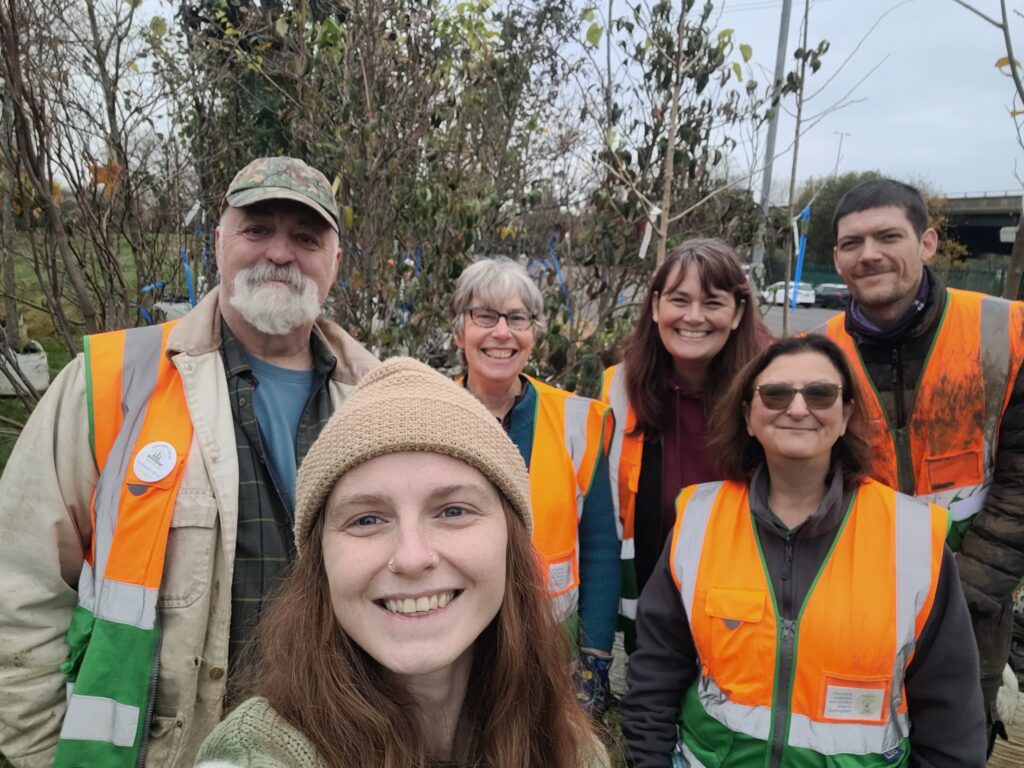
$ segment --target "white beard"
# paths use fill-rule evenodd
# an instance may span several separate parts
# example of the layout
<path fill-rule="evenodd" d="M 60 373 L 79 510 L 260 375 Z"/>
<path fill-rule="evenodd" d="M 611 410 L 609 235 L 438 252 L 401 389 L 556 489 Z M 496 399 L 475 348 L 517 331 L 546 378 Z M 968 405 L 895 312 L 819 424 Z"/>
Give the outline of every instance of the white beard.
<path fill-rule="evenodd" d="M 319 314 L 320 305 L 316 283 L 295 267 L 287 266 L 264 265 L 250 267 L 239 272 L 234 281 L 234 290 L 229 302 L 241 315 L 245 321 L 261 332 L 273 336 L 284 335 L 304 325 L 312 324 Z"/>

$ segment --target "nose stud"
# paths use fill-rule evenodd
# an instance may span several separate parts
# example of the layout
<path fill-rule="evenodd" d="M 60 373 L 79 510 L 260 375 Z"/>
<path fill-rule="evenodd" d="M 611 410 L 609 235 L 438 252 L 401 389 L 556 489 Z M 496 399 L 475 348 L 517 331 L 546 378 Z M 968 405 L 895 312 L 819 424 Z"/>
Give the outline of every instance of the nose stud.
<path fill-rule="evenodd" d="M 429 567 L 434 567 L 438 565 L 439 561 L 439 557 L 436 552 L 431 551 L 429 554 L 431 559 Z M 393 558 L 388 561 L 387 566 L 392 573 L 397 573 L 399 572 L 395 565 L 394 559 Z"/>

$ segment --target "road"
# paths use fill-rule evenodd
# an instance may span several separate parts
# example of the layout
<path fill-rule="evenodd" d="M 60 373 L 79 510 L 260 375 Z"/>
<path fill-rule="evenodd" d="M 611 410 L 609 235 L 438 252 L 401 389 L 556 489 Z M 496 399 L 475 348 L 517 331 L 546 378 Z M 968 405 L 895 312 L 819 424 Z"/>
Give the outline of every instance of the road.
<path fill-rule="evenodd" d="M 815 307 L 809 308 L 798 308 L 791 311 L 789 323 L 789 334 L 793 335 L 797 333 L 815 330 L 822 330 L 825 323 L 840 310 L 832 309 L 823 309 Z M 764 322 L 775 337 L 782 337 L 783 315 L 782 306 L 772 306 L 764 317 Z"/>

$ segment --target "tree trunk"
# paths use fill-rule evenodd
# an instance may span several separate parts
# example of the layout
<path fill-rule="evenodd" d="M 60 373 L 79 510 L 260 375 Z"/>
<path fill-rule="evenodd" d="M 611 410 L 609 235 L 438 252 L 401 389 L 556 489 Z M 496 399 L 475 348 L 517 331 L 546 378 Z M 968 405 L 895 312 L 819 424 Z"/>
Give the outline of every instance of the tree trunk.
<path fill-rule="evenodd" d="M 17 147 L 22 166 L 44 209 L 48 228 L 64 266 L 82 314 L 87 333 L 94 333 L 98 331 L 96 305 L 88 291 L 83 274 L 71 251 L 60 207 L 53 195 L 50 176 L 43 173 L 42 147 L 36 146 L 32 136 L 32 125 L 42 134 L 49 133 L 48 126 L 34 124 L 41 119 L 39 114 L 29 115 L 27 92 L 21 70 L 24 54 L 13 17 L 14 7 L 10 6 L 11 13 L 0 3 L 0 32 L 3 42 L 2 49 L 7 78 L 7 96 L 12 106 Z"/>
<path fill-rule="evenodd" d="M 8 342 L 15 351 L 20 350 L 22 341 L 20 336 L 18 306 L 16 299 L 16 286 L 14 269 L 16 230 L 13 214 L 14 163 L 12 153 L 7 143 L 13 119 L 9 99 L 4 99 L 3 118 L 0 124 L 0 138 L 4 143 L 1 150 L 5 157 L 0 184 L 3 188 L 3 197 L 0 203 L 3 209 L 0 233 L 0 257 L 2 257 L 6 335 Z"/>

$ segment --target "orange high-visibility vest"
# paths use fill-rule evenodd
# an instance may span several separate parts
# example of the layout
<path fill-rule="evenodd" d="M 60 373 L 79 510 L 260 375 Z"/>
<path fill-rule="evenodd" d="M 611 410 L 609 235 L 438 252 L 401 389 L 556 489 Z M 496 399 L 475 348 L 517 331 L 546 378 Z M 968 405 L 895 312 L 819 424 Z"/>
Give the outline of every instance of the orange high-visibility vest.
<path fill-rule="evenodd" d="M 825 765 L 816 755 L 863 756 L 865 765 L 880 765 L 879 755 L 897 756 L 908 747 L 909 723 L 903 677 L 934 600 L 948 523 L 946 509 L 924 504 L 870 479 L 858 487 L 836 540 L 795 621 L 781 619 L 761 555 L 746 484 L 727 481 L 687 487 L 676 502 L 678 515 L 671 546 L 672 575 L 680 593 L 699 658 L 699 677 L 686 695 L 681 738 L 692 765 L 732 763 L 709 762 L 724 739 L 744 743 L 743 755 L 759 755 L 757 765 L 772 751 L 782 750 L 780 765 Z"/>
<path fill-rule="evenodd" d="M 69 660 L 61 666 L 68 679 L 68 703 L 57 747 L 55 766 L 103 765 L 133 767 L 142 762 L 154 698 L 159 647 L 157 605 L 171 520 L 193 434 L 193 429 L 181 379 L 164 350 L 172 323 L 86 337 L 84 353 L 91 443 L 99 474 L 90 509 L 93 533 L 78 585 L 79 599 L 68 630 Z"/>
<path fill-rule="evenodd" d="M 557 620 L 564 621 L 577 611 L 579 598 L 578 528 L 584 501 L 592 486 L 600 457 L 608 451 L 612 430 L 612 411 L 602 403 L 555 388 L 531 377 L 526 377 L 536 390 L 538 401 L 529 467 L 533 521 L 532 541 L 543 562 L 550 596 Z"/>
<path fill-rule="evenodd" d="M 626 388 L 626 372 L 623 363 L 606 369 L 603 375 L 601 400 L 611 406 L 615 420 L 615 428 L 609 455 L 609 471 L 613 484 L 613 500 L 617 517 L 618 530 L 621 542 L 622 580 L 622 593 L 620 599 L 620 616 L 629 621 L 635 620 L 638 595 L 635 572 L 634 524 L 637 492 L 639 485 L 644 439 L 642 434 L 633 434 L 636 427 L 636 415 L 628 399 Z"/>
<path fill-rule="evenodd" d="M 1024 303 L 1008 301 L 978 293 L 949 289 L 944 313 L 916 389 L 915 402 L 906 427 L 898 430 L 889 422 L 852 337 L 844 331 L 845 314 L 836 315 L 827 323 L 827 335 L 845 351 L 858 381 L 873 458 L 872 475 L 885 484 L 948 508 L 954 521 L 967 521 L 981 509 L 993 478 L 1000 424 L 1024 357 Z"/>

